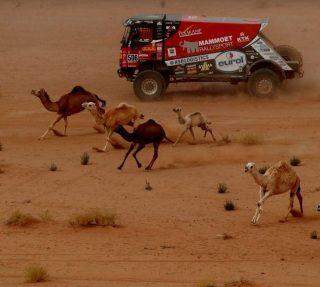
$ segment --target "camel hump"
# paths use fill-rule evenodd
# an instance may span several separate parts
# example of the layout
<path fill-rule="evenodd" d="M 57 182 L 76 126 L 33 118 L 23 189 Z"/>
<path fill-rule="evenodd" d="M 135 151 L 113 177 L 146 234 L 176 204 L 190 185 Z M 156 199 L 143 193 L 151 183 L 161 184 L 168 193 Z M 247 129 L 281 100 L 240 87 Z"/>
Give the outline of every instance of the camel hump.
<path fill-rule="evenodd" d="M 126 103 L 120 103 L 118 106 L 118 108 L 129 107 L 133 107 L 133 106 Z"/>
<path fill-rule="evenodd" d="M 73 87 L 73 88 L 70 93 L 82 93 L 87 91 L 81 86 L 77 86 Z"/>

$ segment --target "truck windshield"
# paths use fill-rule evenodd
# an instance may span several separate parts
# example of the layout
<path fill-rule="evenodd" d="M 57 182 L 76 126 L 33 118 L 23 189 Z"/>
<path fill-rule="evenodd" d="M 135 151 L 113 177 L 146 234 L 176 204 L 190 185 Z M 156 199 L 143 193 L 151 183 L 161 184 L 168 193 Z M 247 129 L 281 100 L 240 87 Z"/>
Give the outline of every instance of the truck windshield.
<path fill-rule="evenodd" d="M 126 26 L 125 29 L 122 40 L 121 41 L 122 46 L 127 46 L 128 44 L 129 37 L 131 29 L 131 27 L 130 26 Z"/>

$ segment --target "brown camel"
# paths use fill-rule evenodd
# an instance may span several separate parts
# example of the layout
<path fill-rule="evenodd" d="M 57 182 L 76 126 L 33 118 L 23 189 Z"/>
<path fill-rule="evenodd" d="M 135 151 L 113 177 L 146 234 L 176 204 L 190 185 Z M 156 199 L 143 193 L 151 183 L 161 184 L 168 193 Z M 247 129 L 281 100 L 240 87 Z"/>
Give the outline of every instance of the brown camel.
<path fill-rule="evenodd" d="M 98 109 L 104 112 L 102 108 L 107 103 L 102 99 L 101 99 L 96 95 L 86 90 L 80 86 L 75 86 L 69 93 L 62 96 L 58 101 L 54 102 L 51 101 L 49 96 L 45 90 L 41 89 L 37 92 L 34 90 L 31 91 L 31 95 L 32 94 L 39 98 L 45 108 L 49 111 L 56 112 L 58 115 L 57 119 L 53 122 L 45 132 L 39 139 L 41 140 L 45 138 L 45 137 L 51 129 L 56 135 L 62 136 L 66 136 L 66 132 L 68 124 L 68 116 L 78 113 L 84 110 L 83 103 L 88 102 L 94 102 Z M 53 128 L 63 117 L 65 124 L 64 134 L 62 134 Z"/>
<path fill-rule="evenodd" d="M 118 168 L 121 170 L 127 158 L 137 144 L 139 145 L 133 155 L 139 169 L 142 166 L 136 156 L 138 152 L 144 148 L 146 144 L 152 143 L 154 148 L 154 154 L 152 159 L 148 166 L 144 170 L 151 170 L 154 163 L 158 156 L 158 149 L 161 142 L 165 139 L 168 141 L 174 143 L 166 137 L 166 134 L 162 126 L 151 119 L 141 124 L 130 134 L 124 127 L 120 125 L 116 127 L 114 131 L 123 137 L 127 141 L 132 143 L 130 147 L 125 156 L 124 160 Z"/>

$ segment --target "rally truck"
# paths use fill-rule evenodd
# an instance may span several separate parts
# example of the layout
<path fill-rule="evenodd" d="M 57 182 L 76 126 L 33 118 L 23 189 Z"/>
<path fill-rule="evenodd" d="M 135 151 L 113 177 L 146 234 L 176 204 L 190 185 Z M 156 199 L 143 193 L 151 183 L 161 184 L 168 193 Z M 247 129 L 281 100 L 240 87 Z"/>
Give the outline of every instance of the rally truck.
<path fill-rule="evenodd" d="M 133 82 L 133 88 L 136 96 L 143 100 L 156 100 L 162 97 L 170 83 L 189 82 L 228 82 L 232 84 L 237 84 L 241 82 L 246 82 L 249 94 L 256 96 L 270 97 L 274 95 L 278 87 L 284 80 L 302 77 L 303 75 L 301 54 L 295 48 L 285 45 L 275 46 L 262 32 L 268 23 L 268 19 L 216 18 L 167 14 L 155 14 L 153 15 L 140 15 L 129 18 L 124 23 L 125 29 L 121 44 L 119 76 Z"/>

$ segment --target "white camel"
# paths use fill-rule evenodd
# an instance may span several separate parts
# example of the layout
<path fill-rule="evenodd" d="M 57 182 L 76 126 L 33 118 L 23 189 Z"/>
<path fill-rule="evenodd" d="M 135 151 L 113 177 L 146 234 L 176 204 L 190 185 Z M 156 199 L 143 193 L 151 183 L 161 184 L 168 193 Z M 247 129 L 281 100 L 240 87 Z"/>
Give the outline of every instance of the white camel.
<path fill-rule="evenodd" d="M 294 199 L 295 194 L 297 196 L 300 204 L 301 216 L 303 213 L 302 198 L 300 184 L 300 179 L 294 170 L 286 162 L 280 161 L 269 168 L 264 174 L 260 174 L 255 165 L 255 163 L 250 162 L 245 165 L 245 172 L 249 172 L 253 177 L 255 181 L 260 187 L 260 199 L 257 204 L 257 208 L 251 222 L 256 225 L 261 215 L 262 211 L 262 206 L 266 199 L 271 196 L 284 193 L 290 190 L 290 195 L 289 210 L 284 220 L 285 222 L 291 212 L 294 216 L 295 214 L 293 209 Z"/>
<path fill-rule="evenodd" d="M 197 112 L 191 113 L 185 116 L 182 116 L 182 109 L 180 108 L 174 108 L 173 111 L 177 114 L 179 123 L 184 126 L 184 127 L 178 138 L 174 144 L 173 143 L 174 146 L 180 141 L 184 134 L 189 130 L 193 138 L 193 141 L 195 141 L 195 137 L 193 129 L 194 127 L 198 127 L 205 131 L 204 137 L 206 137 L 207 131 L 211 134 L 213 142 L 214 140 L 215 142 L 215 138 L 212 132 L 212 130 L 209 126 L 210 122 L 208 122 L 204 116 L 199 112 Z"/>

